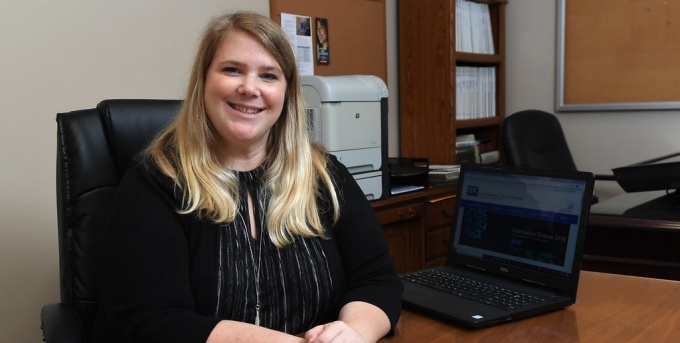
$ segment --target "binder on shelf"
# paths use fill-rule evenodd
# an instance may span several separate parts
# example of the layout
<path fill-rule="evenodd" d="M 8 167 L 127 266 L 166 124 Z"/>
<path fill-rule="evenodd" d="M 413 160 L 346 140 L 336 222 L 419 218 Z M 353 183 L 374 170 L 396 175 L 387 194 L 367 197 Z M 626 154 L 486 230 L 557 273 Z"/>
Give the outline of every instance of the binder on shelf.
<path fill-rule="evenodd" d="M 456 66 L 456 119 L 459 120 L 487 118 L 496 116 L 496 67 L 478 67 Z"/>
<path fill-rule="evenodd" d="M 483 164 L 490 164 L 499 162 L 500 158 L 499 151 L 497 150 L 492 150 L 494 151 L 483 152 L 485 153 L 480 153 L 480 162 Z"/>
<path fill-rule="evenodd" d="M 456 33 L 456 51 L 463 52 L 483 54 L 494 54 L 495 52 L 489 6 L 487 3 L 482 3 L 464 0 L 456 0 L 456 6 L 455 10 L 456 16 L 455 35 Z"/>
<path fill-rule="evenodd" d="M 480 157 L 478 147 L 478 143 L 479 143 L 476 139 L 474 134 L 456 135 L 456 160 L 457 164 L 474 163 L 480 163 Z"/>
<path fill-rule="evenodd" d="M 476 138 L 474 134 L 463 134 L 456 136 L 456 158 L 457 164 L 474 163 L 490 164 L 499 162 L 500 156 L 496 142 L 486 137 Z"/>

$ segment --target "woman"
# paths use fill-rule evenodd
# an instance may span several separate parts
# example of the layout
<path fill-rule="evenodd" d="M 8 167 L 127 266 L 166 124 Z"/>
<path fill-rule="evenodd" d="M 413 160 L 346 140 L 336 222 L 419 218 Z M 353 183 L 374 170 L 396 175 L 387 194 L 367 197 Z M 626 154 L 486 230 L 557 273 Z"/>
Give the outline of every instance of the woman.
<path fill-rule="evenodd" d="M 99 277 L 103 306 L 93 328 L 95 342 L 367 342 L 377 341 L 394 327 L 400 315 L 401 285 L 380 226 L 363 193 L 345 167 L 337 159 L 309 140 L 295 54 L 282 29 L 267 17 L 245 11 L 213 19 L 202 37 L 184 104 L 177 118 L 163 131 L 121 181 L 112 209 L 110 225 L 105 228 L 102 239 Z"/>

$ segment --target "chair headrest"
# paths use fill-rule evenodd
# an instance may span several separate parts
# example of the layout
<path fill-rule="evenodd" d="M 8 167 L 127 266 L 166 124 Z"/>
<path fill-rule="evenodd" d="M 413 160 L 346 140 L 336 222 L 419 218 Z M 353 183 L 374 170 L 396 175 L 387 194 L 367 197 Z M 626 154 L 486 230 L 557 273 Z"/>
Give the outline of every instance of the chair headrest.
<path fill-rule="evenodd" d="M 97 105 L 112 154 L 120 173 L 124 171 L 137 153 L 143 150 L 180 111 L 182 100 L 123 99 L 103 100 Z"/>
<path fill-rule="evenodd" d="M 566 139 L 558 119 L 550 113 L 538 110 L 523 110 L 505 118 L 502 130 L 506 138 L 518 140 L 533 150 L 539 152 L 549 152 L 558 149 L 566 148 Z"/>

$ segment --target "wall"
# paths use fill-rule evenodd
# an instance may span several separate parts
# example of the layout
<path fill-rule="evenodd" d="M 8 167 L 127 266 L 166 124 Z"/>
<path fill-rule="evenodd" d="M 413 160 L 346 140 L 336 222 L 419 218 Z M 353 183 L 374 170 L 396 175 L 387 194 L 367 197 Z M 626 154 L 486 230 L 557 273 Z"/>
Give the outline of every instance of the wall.
<path fill-rule="evenodd" d="M 506 113 L 510 114 L 525 109 L 535 108 L 557 114 L 562 125 L 577 165 L 580 169 L 597 173 L 611 173 L 611 169 L 676 152 L 680 150 L 680 137 L 677 133 L 677 129 L 680 125 L 680 111 L 582 112 L 573 112 L 555 113 L 556 24 L 557 6 L 556 0 L 545 1 L 527 0 L 509 0 L 506 13 L 507 35 L 506 68 L 507 72 L 506 85 Z M 602 199 L 624 192 L 614 181 L 601 181 L 596 183 L 596 191 Z"/>
<path fill-rule="evenodd" d="M 104 98 L 182 98 L 198 37 L 209 18 L 228 9 L 250 9 L 269 16 L 269 0 L 144 0 L 2 0 L 0 6 L 0 109 L 0 248 L 0 342 L 41 342 L 39 315 L 41 306 L 59 300 L 55 181 L 56 137 L 55 113 L 92 107 Z"/>

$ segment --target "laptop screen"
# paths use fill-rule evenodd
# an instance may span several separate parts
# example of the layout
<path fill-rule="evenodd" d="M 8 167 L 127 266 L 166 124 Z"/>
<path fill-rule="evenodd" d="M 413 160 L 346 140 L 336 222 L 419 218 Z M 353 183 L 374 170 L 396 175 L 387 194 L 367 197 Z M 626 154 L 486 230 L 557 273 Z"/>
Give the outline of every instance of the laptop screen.
<path fill-rule="evenodd" d="M 579 269 L 583 235 L 579 236 L 579 226 L 584 224 L 582 216 L 587 215 L 590 199 L 586 192 L 592 192 L 592 182 L 580 172 L 578 177 L 570 177 L 560 174 L 553 175 L 502 168 L 489 169 L 470 167 L 461 171 L 456 220 L 452 237 L 452 252 L 470 257 L 470 261 L 478 260 L 501 266 L 497 271 L 506 272 L 518 269 L 567 279 Z"/>

